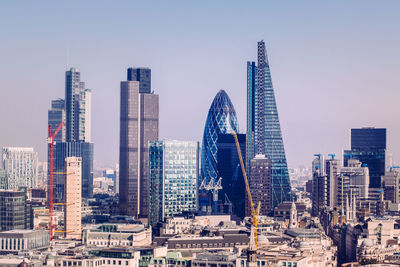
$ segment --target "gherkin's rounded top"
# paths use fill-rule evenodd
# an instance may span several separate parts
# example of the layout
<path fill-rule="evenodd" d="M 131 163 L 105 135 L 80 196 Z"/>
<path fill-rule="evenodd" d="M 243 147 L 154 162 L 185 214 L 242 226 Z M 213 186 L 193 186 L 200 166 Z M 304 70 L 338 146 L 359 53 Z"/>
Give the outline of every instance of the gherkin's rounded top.
<path fill-rule="evenodd" d="M 212 179 L 216 180 L 217 176 L 217 148 L 218 136 L 221 134 L 232 133 L 233 131 L 238 132 L 239 127 L 235 110 L 232 103 L 227 94 L 224 90 L 220 90 L 215 97 L 209 110 L 204 130 L 202 146 L 201 164 L 202 166 L 201 170 L 202 178 L 209 182 Z"/>

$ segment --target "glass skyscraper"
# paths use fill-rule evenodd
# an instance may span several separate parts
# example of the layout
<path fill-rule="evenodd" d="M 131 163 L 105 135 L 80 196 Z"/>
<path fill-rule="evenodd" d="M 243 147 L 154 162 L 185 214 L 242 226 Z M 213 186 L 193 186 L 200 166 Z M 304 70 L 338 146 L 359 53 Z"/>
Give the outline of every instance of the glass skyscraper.
<path fill-rule="evenodd" d="M 228 96 L 224 90 L 220 90 L 215 97 L 212 103 L 207 116 L 204 130 L 201 154 L 201 177 L 199 180 L 199 185 L 203 183 L 208 184 L 212 183 L 215 184 L 221 176 L 218 173 L 217 161 L 218 151 L 218 142 L 220 134 L 231 134 L 233 131 L 238 132 L 238 125 L 236 113 L 232 103 Z M 204 189 L 199 192 L 199 205 L 201 210 L 206 211 L 210 206 L 210 192 L 206 192 Z M 216 203 L 214 203 L 214 212 L 218 212 Z"/>
<path fill-rule="evenodd" d="M 217 145 L 219 136 L 221 134 L 232 133 L 232 131 L 238 132 L 238 125 L 236 113 L 232 103 L 228 96 L 224 90 L 220 90 L 215 97 L 209 110 L 204 130 L 202 147 L 201 158 L 201 173 L 202 179 L 206 179 L 207 183 L 211 180 L 216 182 L 218 177 L 217 164 L 217 155 L 218 149 Z"/>
<path fill-rule="evenodd" d="M 233 134 L 220 134 L 217 143 L 217 163 L 218 177 L 222 177 L 222 188 L 219 192 L 219 201 L 223 207 L 224 214 L 233 214 L 243 219 L 245 215 L 245 198 L 246 194 L 245 189 L 245 185 L 236 145 Z M 246 134 L 237 134 L 238 141 L 240 146 L 243 160 L 245 159 L 245 146 Z"/>
<path fill-rule="evenodd" d="M 66 142 L 90 142 L 90 116 L 91 94 L 91 89 L 85 89 L 85 83 L 80 80 L 80 71 L 74 68 L 69 69 L 71 70 L 66 71 L 65 90 L 65 97 L 66 119 Z"/>
<path fill-rule="evenodd" d="M 67 120 L 66 119 L 65 101 L 66 100 L 62 99 L 51 100 L 51 108 L 48 112 L 48 124 L 52 126 L 53 131 L 55 131 L 62 122 Z M 65 142 L 66 140 L 66 128 L 65 123 L 53 141 L 58 142 Z"/>
<path fill-rule="evenodd" d="M 290 200 L 290 184 L 286 158 L 275 97 L 272 82 L 269 64 L 264 41 L 259 41 L 257 48 L 257 65 L 253 62 L 247 62 L 247 122 L 246 159 L 247 171 L 249 173 L 250 161 L 256 154 L 262 154 L 271 160 L 271 201 L 272 209 L 281 202 Z"/>
<path fill-rule="evenodd" d="M 149 153 L 150 178 L 149 211 L 149 223 L 153 225 L 164 220 L 166 218 L 181 215 L 186 212 L 193 212 L 197 211 L 197 186 L 199 170 L 199 146 L 198 142 L 179 141 L 158 141 L 154 142 L 150 142 Z"/>
<path fill-rule="evenodd" d="M 128 81 L 121 81 L 120 116 L 119 184 L 119 203 L 121 214 L 139 217 L 148 217 L 149 177 L 149 141 L 158 141 L 159 131 L 159 96 L 151 92 L 150 83 L 150 69 L 141 69 L 129 68 L 127 74 Z"/>
<path fill-rule="evenodd" d="M 348 160 L 351 158 L 357 159 L 365 166 L 369 167 L 369 173 L 370 177 L 369 186 L 371 188 L 381 188 L 382 184 L 382 178 L 385 174 L 386 162 L 386 128 L 362 128 L 358 129 L 351 129 L 351 150 L 344 150 L 344 165 L 347 166 Z"/>
<path fill-rule="evenodd" d="M 56 174 L 54 174 L 54 189 L 53 193 L 55 202 L 61 202 L 65 201 L 65 165 L 65 161 L 67 157 L 78 157 L 82 158 L 82 171 L 81 169 L 82 177 L 82 198 L 91 198 L 93 195 L 93 143 L 81 142 L 60 142 L 55 144 L 55 156 L 54 165 L 53 169 Z"/>
<path fill-rule="evenodd" d="M 61 130 L 55 138 L 56 144 L 54 148 L 54 172 L 60 173 L 54 175 L 54 200 L 58 202 L 63 202 L 64 192 L 64 174 L 60 174 L 64 172 L 65 160 L 66 157 L 74 156 L 82 158 L 82 198 L 91 198 L 93 195 L 93 152 L 94 146 L 91 142 L 91 90 L 84 87 L 85 83 L 80 80 L 81 73 L 75 68 L 71 68 L 65 72 L 65 99 L 59 99 L 51 101 L 51 108 L 48 112 L 48 124 L 51 125 L 54 132 L 62 121 L 66 121 Z"/>

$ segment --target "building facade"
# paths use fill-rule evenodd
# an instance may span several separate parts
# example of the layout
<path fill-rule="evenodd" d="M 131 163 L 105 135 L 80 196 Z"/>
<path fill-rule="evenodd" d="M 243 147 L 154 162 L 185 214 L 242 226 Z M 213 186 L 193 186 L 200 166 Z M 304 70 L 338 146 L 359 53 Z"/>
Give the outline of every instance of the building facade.
<path fill-rule="evenodd" d="M 55 138 L 56 144 L 54 148 L 54 159 L 48 159 L 54 161 L 54 167 L 53 171 L 59 174 L 54 174 L 54 189 L 53 197 L 56 202 L 64 202 L 65 183 L 65 175 L 61 173 L 65 170 L 65 158 L 74 156 L 82 158 L 82 189 L 82 198 L 91 198 L 93 195 L 93 152 L 94 146 L 91 142 L 91 90 L 84 87 L 85 83 L 81 81 L 81 74 L 77 68 L 71 68 L 65 72 L 65 99 L 52 100 L 51 108 L 48 113 L 48 122 L 54 132 L 63 120 L 65 123 L 61 130 Z"/>
<path fill-rule="evenodd" d="M 234 214 L 240 218 L 244 218 L 245 214 L 245 185 L 236 145 L 233 134 L 222 134 L 218 136 L 217 147 L 217 163 L 218 177 L 222 177 L 222 188 L 219 192 L 219 201 L 223 207 L 222 211 L 227 214 Z M 243 160 L 245 160 L 245 146 L 246 134 L 237 134 L 238 139 L 241 150 Z"/>
<path fill-rule="evenodd" d="M 208 184 L 212 183 L 215 184 L 219 178 L 218 170 L 217 166 L 218 146 L 217 147 L 219 136 L 222 134 L 232 134 L 233 131 L 238 132 L 239 128 L 236 113 L 232 103 L 228 96 L 224 90 L 220 90 L 215 97 L 212 103 L 208 113 L 205 125 L 202 144 L 201 157 L 201 179 L 199 179 L 199 186 L 201 183 Z M 207 191 L 201 190 L 199 200 L 199 205 L 201 210 L 206 211 L 210 206 L 209 200 L 210 196 Z M 214 207 L 214 211 L 217 212 L 217 211 Z"/>
<path fill-rule="evenodd" d="M 6 173 L 7 181 L 7 189 L 12 189 L 20 187 L 29 187 L 31 188 L 36 186 L 37 178 L 37 172 L 38 156 L 33 148 L 17 147 L 4 147 L 2 150 L 2 166 Z"/>
<path fill-rule="evenodd" d="M 89 89 L 85 89 L 85 83 L 80 80 L 80 73 L 78 69 L 72 68 L 66 72 L 65 77 L 65 97 L 66 119 L 66 138 L 67 142 L 90 142 L 90 126 L 91 90 Z"/>
<path fill-rule="evenodd" d="M 247 62 L 247 141 L 246 150 L 247 158 L 246 162 L 248 166 L 252 157 L 258 154 L 262 154 L 271 159 L 271 167 L 272 171 L 271 184 L 271 205 L 274 207 L 281 202 L 290 200 L 290 193 L 291 191 L 288 170 L 278 113 L 267 55 L 264 41 L 258 42 L 257 59 L 257 67 L 254 62 Z"/>
<path fill-rule="evenodd" d="M 146 75 L 135 76 L 134 73 L 141 73 L 140 69 L 136 69 L 128 68 L 128 81 L 121 82 L 120 125 L 119 184 L 119 192 L 120 210 L 122 214 L 138 217 L 148 217 L 149 167 L 149 142 L 158 140 L 159 132 L 159 96 L 151 92 L 150 83 L 145 79 Z M 144 83 L 149 85 L 141 86 L 141 81 L 134 81 L 129 80 L 134 78 L 138 80 L 142 79 Z M 146 69 L 145 74 L 151 70 Z"/>
<path fill-rule="evenodd" d="M 44 249 L 50 247 L 50 242 L 49 231 L 43 230 L 10 230 L 8 231 L 0 232 L 0 254 L 17 254 L 21 251 L 29 251 L 37 249 Z"/>
<path fill-rule="evenodd" d="M 7 231 L 17 229 L 30 229 L 30 205 L 27 204 L 27 197 L 26 192 L 22 191 L 8 190 L 0 190 L 0 231 Z"/>
<path fill-rule="evenodd" d="M 61 123 L 66 121 L 65 99 L 57 99 L 51 101 L 51 108 L 48 112 L 48 124 L 51 125 L 53 132 L 56 130 Z M 61 129 L 57 135 L 54 139 L 55 142 L 66 142 L 66 125 L 64 124 Z"/>
<path fill-rule="evenodd" d="M 385 174 L 386 164 L 386 128 L 362 128 L 358 129 L 351 129 L 351 150 L 344 150 L 344 166 L 348 166 L 347 165 L 348 160 L 352 158 L 357 159 L 365 166 L 369 168 L 369 172 L 370 178 L 369 186 L 372 188 L 381 188 L 382 184 L 382 178 Z"/>
<path fill-rule="evenodd" d="M 54 165 L 53 169 L 55 173 L 53 176 L 54 182 L 53 181 L 54 187 L 54 201 L 59 202 L 64 202 L 65 184 L 65 174 L 63 173 L 65 169 L 65 159 L 69 157 L 80 157 L 82 160 L 81 169 L 82 167 L 82 178 L 81 189 L 83 198 L 91 198 L 93 195 L 93 159 L 94 147 L 93 143 L 81 142 L 61 142 L 55 144 L 55 154 Z"/>
<path fill-rule="evenodd" d="M 150 142 L 150 185 L 149 208 L 149 223 L 153 224 L 164 221 L 165 218 L 181 215 L 186 212 L 193 212 L 197 211 L 197 185 L 199 173 L 199 145 L 197 142 L 179 141 L 158 141 L 156 142 Z"/>
<path fill-rule="evenodd" d="M 256 209 L 259 202 L 260 204 L 260 215 L 268 216 L 272 210 L 271 195 L 272 187 L 271 183 L 272 171 L 271 160 L 267 158 L 263 155 L 259 154 L 254 157 L 250 162 L 250 170 L 249 183 L 250 191 L 252 196 L 252 200 Z M 252 216 L 251 208 L 247 194 L 246 195 L 246 216 Z"/>
<path fill-rule="evenodd" d="M 64 209 L 65 238 L 81 239 L 82 229 L 81 230 L 82 207 L 82 194 L 81 190 L 82 176 L 82 159 L 79 157 L 67 157 L 65 160 L 65 200 L 66 205 Z"/>

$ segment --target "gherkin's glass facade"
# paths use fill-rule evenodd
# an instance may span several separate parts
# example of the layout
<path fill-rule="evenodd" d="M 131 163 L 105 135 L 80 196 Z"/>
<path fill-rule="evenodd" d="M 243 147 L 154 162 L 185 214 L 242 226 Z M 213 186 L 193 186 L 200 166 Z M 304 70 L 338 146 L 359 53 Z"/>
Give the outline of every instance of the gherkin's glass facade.
<path fill-rule="evenodd" d="M 201 177 L 206 180 L 207 184 L 211 180 L 215 182 L 218 180 L 217 161 L 217 155 L 218 149 L 217 144 L 219 135 L 222 134 L 232 133 L 233 131 L 238 132 L 238 125 L 236 113 L 232 103 L 224 90 L 220 90 L 215 97 L 210 107 L 206 121 L 203 137 L 201 157 Z"/>
<path fill-rule="evenodd" d="M 264 41 L 258 42 L 257 61 L 257 66 L 252 62 L 248 62 L 247 69 L 248 80 L 247 91 L 248 108 L 247 113 L 247 143 L 246 148 L 247 162 L 247 168 L 249 168 L 249 162 L 251 158 L 258 154 L 263 154 L 271 160 L 271 184 L 271 203 L 273 208 L 282 202 L 290 200 L 290 184 L 287 164 L 282 136 L 277 108 L 268 60 Z"/>

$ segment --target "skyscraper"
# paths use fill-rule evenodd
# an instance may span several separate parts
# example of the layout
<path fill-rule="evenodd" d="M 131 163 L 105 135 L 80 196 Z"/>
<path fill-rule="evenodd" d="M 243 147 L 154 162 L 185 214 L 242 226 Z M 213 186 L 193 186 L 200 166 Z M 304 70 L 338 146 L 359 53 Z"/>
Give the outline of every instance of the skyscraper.
<path fill-rule="evenodd" d="M 48 112 L 48 124 L 52 126 L 53 131 L 55 131 L 61 123 L 66 121 L 65 101 L 66 100 L 62 99 L 51 100 L 51 108 Z M 66 128 L 65 124 L 64 124 L 61 129 L 57 136 L 55 137 L 54 141 L 57 142 L 65 142 L 66 140 Z"/>
<path fill-rule="evenodd" d="M 197 211 L 197 186 L 199 170 L 199 146 L 198 142 L 179 141 L 158 141 L 156 142 L 150 142 L 150 184 L 149 207 L 149 223 L 154 225 L 158 222 L 162 221 L 166 218 L 178 215 L 182 215 L 185 212 L 193 212 Z"/>
<path fill-rule="evenodd" d="M 351 129 L 351 150 L 344 150 L 344 165 L 347 166 L 347 161 L 351 158 L 357 159 L 361 161 L 363 165 L 369 168 L 370 179 L 369 186 L 372 188 L 381 188 L 382 178 L 385 174 L 386 162 L 386 128 L 361 128 L 359 129 Z"/>
<path fill-rule="evenodd" d="M 65 176 L 64 172 L 65 168 L 65 159 L 68 157 L 80 157 L 82 160 L 80 165 L 82 169 L 81 171 L 82 175 L 81 188 L 83 198 L 91 198 L 93 195 L 93 143 L 81 142 L 60 142 L 55 144 L 54 165 L 54 184 L 54 201 L 59 202 L 65 202 Z"/>
<path fill-rule="evenodd" d="M 127 81 L 138 81 L 139 83 L 139 92 L 142 93 L 151 93 L 151 70 L 148 68 L 128 68 L 127 73 Z"/>
<path fill-rule="evenodd" d="M 2 150 L 2 166 L 6 173 L 7 189 L 12 189 L 20 187 L 27 187 L 31 188 L 36 186 L 37 178 L 37 170 L 38 156 L 36 152 L 34 152 L 33 148 L 17 147 L 4 147 Z"/>
<path fill-rule="evenodd" d="M 49 123 L 52 127 L 54 132 L 61 122 L 65 120 L 65 124 L 56 137 L 56 142 L 54 154 L 54 172 L 59 173 L 54 175 L 54 200 L 60 202 L 64 202 L 65 179 L 63 174 L 65 167 L 65 158 L 74 156 L 82 158 L 82 198 L 90 198 L 93 194 L 93 158 L 94 146 L 91 142 L 91 90 L 85 88 L 85 83 L 80 80 L 81 73 L 75 68 L 71 68 L 65 72 L 65 100 L 61 99 L 53 100 L 51 108 L 48 114 Z"/>
<path fill-rule="evenodd" d="M 224 213 L 230 214 L 234 214 L 240 218 L 244 218 L 245 214 L 245 185 L 236 145 L 233 134 L 220 134 L 217 143 L 217 167 L 218 177 L 222 177 L 222 189 L 218 191 L 220 205 L 224 207 L 223 209 Z M 241 150 L 243 160 L 245 157 L 245 142 L 246 138 L 245 134 L 237 134 L 238 140 Z"/>
<path fill-rule="evenodd" d="M 258 42 L 257 59 L 257 67 L 254 62 L 247 62 L 247 129 L 246 162 L 248 166 L 251 159 L 255 154 L 263 154 L 271 160 L 271 168 L 272 172 L 271 183 L 271 200 L 272 208 L 281 202 L 290 200 L 290 183 L 284 147 L 277 108 L 268 60 L 264 41 Z"/>
<path fill-rule="evenodd" d="M 219 178 L 217 166 L 217 159 L 218 149 L 217 145 L 220 134 L 231 134 L 233 131 L 238 132 L 238 124 L 235 110 L 231 101 L 224 90 L 220 90 L 215 97 L 212 103 L 208 113 L 205 125 L 202 144 L 201 157 L 201 179 L 198 183 L 204 182 L 208 184 L 212 181 L 215 184 Z M 206 192 L 201 192 L 199 199 L 200 208 L 205 211 L 209 205 L 209 201 Z"/>
<path fill-rule="evenodd" d="M 71 70 L 66 71 L 65 92 L 66 120 L 66 142 L 90 142 L 90 118 L 91 96 L 91 89 L 85 89 L 85 83 L 80 80 L 80 71 L 74 68 L 69 69 Z"/>
<path fill-rule="evenodd" d="M 121 88 L 120 119 L 120 133 L 119 176 L 120 210 L 122 214 L 138 217 L 148 217 L 149 170 L 149 141 L 158 141 L 159 131 L 159 96 L 151 92 L 150 83 L 150 69 L 132 68 L 128 68 L 128 81 L 121 81 Z M 140 86 L 143 80 L 144 85 Z"/>

